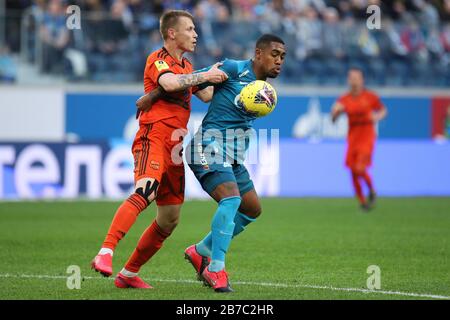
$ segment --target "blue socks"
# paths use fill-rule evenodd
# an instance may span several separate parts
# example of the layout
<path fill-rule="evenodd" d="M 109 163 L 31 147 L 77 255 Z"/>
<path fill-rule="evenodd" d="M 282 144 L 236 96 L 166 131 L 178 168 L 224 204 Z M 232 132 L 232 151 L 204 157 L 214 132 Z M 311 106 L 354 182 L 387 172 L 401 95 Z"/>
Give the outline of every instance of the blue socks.
<path fill-rule="evenodd" d="M 211 265 L 207 268 L 211 271 L 215 272 L 215 270 L 219 271 L 224 268 L 224 260 L 215 260 L 213 256 L 212 250 L 213 242 L 213 232 L 210 232 L 205 238 L 196 245 L 196 249 L 199 254 L 203 256 L 207 256 L 212 258 Z M 232 238 L 233 238 L 243 231 L 247 225 L 256 220 L 255 218 L 252 218 L 240 212 L 237 212 L 234 217 L 234 228 L 232 233 L 232 237 L 228 240 L 227 249 Z M 238 199 L 237 197 L 235 198 L 228 198 L 224 199 L 219 203 L 219 207 L 216 213 L 216 217 L 222 202 L 223 201 L 229 199 Z M 226 250 L 224 251 L 223 257 L 225 256 Z M 239 206 L 237 204 L 237 209 Z M 214 223 L 214 218 L 212 222 Z"/>
<path fill-rule="evenodd" d="M 238 211 L 236 215 L 234 220 L 235 226 L 233 233 L 233 238 L 239 234 L 243 231 L 244 231 L 246 226 L 252 222 L 253 222 L 257 219 L 253 218 L 252 218 Z"/>
<path fill-rule="evenodd" d="M 241 202 L 241 197 L 229 197 L 221 200 L 212 221 L 211 228 L 212 239 L 211 256 L 211 262 L 208 269 L 213 272 L 217 272 L 223 269 L 225 265 L 225 256 L 231 241 L 233 234 L 234 226 L 235 228 L 234 218 Z"/>
<path fill-rule="evenodd" d="M 202 240 L 198 243 L 196 245 L 196 249 L 199 254 L 206 257 L 211 257 L 212 236 L 212 234 L 210 231 L 207 236 Z"/>

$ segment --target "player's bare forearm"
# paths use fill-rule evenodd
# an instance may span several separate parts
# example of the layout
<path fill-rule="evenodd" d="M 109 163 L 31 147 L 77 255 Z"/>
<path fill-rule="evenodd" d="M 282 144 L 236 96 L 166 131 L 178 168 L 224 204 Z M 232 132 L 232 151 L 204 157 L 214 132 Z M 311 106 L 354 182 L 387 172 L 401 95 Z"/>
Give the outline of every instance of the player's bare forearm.
<path fill-rule="evenodd" d="M 336 112 L 332 112 L 332 116 L 331 117 L 332 123 L 335 123 L 340 114 L 341 113 Z"/>
<path fill-rule="evenodd" d="M 343 110 L 343 108 L 341 104 L 337 103 L 332 107 L 331 118 L 332 122 L 335 123 L 335 122 L 340 115 L 342 114 Z"/>
<path fill-rule="evenodd" d="M 341 115 L 342 111 L 336 109 L 336 108 L 331 111 L 331 122 L 335 123 L 337 119 Z"/>
<path fill-rule="evenodd" d="M 212 99 L 214 91 L 214 87 L 212 86 L 208 86 L 208 87 L 202 90 L 197 91 L 195 94 L 200 100 L 206 103 L 210 102 Z"/>
<path fill-rule="evenodd" d="M 179 87 L 180 88 L 176 91 L 180 90 L 183 90 L 203 83 L 207 81 L 205 75 L 202 73 L 198 73 L 196 74 L 180 75 L 178 79 L 177 80 Z"/>
<path fill-rule="evenodd" d="M 136 106 L 139 111 L 144 112 L 150 109 L 153 104 L 163 95 L 164 91 L 161 87 L 158 86 L 158 87 L 146 94 L 140 97 L 136 102 Z"/>
<path fill-rule="evenodd" d="M 209 71 L 190 74 L 180 74 L 166 73 L 160 76 L 159 81 L 160 86 L 167 92 L 173 92 L 185 90 L 185 89 L 208 82 L 215 84 L 216 83 L 220 83 L 224 81 L 228 78 L 227 74 L 218 68 L 222 63 L 217 63 L 208 70 Z"/>
<path fill-rule="evenodd" d="M 159 85 L 167 92 L 172 92 L 181 91 L 186 89 L 203 83 L 207 81 L 206 77 L 205 77 L 204 73 L 188 74 L 180 74 L 166 73 L 160 77 L 159 81 Z"/>

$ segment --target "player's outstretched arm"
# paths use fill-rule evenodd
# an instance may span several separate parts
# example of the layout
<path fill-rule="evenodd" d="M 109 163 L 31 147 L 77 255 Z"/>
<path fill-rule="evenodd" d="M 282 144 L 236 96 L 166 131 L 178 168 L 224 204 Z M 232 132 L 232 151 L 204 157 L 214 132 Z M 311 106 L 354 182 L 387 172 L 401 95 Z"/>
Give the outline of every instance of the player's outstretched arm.
<path fill-rule="evenodd" d="M 332 120 L 333 124 L 337 119 L 344 111 L 344 107 L 341 103 L 337 102 L 333 105 L 331 113 Z"/>
<path fill-rule="evenodd" d="M 213 86 L 209 86 L 204 89 L 197 91 L 195 94 L 200 100 L 206 103 L 210 102 L 212 99 L 214 91 L 214 87 Z"/>
<path fill-rule="evenodd" d="M 144 112 L 150 109 L 153 104 L 163 95 L 164 91 L 161 87 L 158 86 L 158 87 L 146 94 L 142 96 L 136 101 L 136 105 L 137 109 L 141 112 Z"/>
<path fill-rule="evenodd" d="M 226 73 L 218 68 L 222 63 L 216 63 L 208 70 L 204 72 L 189 74 L 182 74 L 166 73 L 160 76 L 159 80 L 159 84 L 165 91 L 170 92 L 174 92 L 186 89 L 207 82 L 215 84 L 216 83 L 220 83 L 226 80 L 228 77 Z"/>

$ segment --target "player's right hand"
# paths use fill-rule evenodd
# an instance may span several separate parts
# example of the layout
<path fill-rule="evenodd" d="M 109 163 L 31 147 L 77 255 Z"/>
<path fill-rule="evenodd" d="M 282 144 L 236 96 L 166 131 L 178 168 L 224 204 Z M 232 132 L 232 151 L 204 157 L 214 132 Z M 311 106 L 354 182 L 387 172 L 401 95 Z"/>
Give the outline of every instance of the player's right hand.
<path fill-rule="evenodd" d="M 219 83 L 223 82 L 228 79 L 228 78 L 227 74 L 223 71 L 218 68 L 224 63 L 220 62 L 216 62 L 206 73 L 205 71 L 205 76 L 208 82 L 213 83 Z"/>

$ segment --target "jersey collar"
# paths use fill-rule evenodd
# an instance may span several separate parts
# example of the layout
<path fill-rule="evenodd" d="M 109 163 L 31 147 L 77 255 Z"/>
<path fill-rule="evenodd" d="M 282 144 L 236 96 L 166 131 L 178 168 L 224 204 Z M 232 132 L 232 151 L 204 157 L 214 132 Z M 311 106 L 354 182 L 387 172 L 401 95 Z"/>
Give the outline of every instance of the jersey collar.
<path fill-rule="evenodd" d="M 182 57 L 182 61 L 180 62 L 172 56 L 171 55 L 165 47 L 163 45 L 162 49 L 163 51 L 167 53 L 167 54 L 175 63 L 179 65 L 183 68 L 185 67 L 185 59 L 186 58 Z"/>
<path fill-rule="evenodd" d="M 248 69 L 251 76 L 255 79 L 256 79 L 256 76 L 253 69 L 253 63 L 254 65 L 253 59 L 248 59 L 247 62 Z"/>

